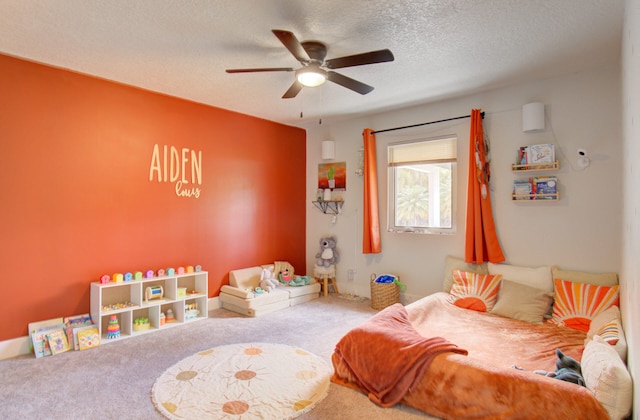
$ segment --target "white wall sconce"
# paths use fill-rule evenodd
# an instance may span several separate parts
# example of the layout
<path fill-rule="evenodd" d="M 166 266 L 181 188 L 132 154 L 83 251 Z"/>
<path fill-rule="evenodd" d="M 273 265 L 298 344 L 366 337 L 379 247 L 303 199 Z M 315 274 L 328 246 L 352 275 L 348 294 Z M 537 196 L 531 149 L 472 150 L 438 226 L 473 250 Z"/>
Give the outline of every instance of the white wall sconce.
<path fill-rule="evenodd" d="M 577 154 L 578 154 L 578 158 L 576 164 L 579 169 L 582 170 L 586 169 L 590 164 L 590 159 L 586 150 L 584 149 L 578 149 Z"/>
<path fill-rule="evenodd" d="M 323 160 L 330 160 L 335 159 L 335 142 L 331 140 L 324 140 L 326 141 L 322 141 L 322 150 L 321 154 Z"/>
<path fill-rule="evenodd" d="M 531 132 L 540 131 L 545 129 L 545 121 L 544 104 L 539 102 L 535 102 L 533 103 L 529 103 L 524 105 L 522 109 L 522 128 L 524 132 Z"/>

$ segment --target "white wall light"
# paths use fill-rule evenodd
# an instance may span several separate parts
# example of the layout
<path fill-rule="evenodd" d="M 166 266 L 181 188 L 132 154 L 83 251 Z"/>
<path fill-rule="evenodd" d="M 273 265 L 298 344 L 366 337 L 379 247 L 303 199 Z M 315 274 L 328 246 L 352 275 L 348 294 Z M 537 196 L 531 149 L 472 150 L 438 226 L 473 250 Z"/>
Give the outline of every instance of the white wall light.
<path fill-rule="evenodd" d="M 322 141 L 322 159 L 324 160 L 328 160 L 335 159 L 335 145 L 334 141 L 330 140 L 324 140 L 326 141 Z"/>
<path fill-rule="evenodd" d="M 545 129 L 545 122 L 544 103 L 535 102 L 533 103 L 529 103 L 524 105 L 522 109 L 522 128 L 524 132 L 529 132 L 540 131 Z"/>

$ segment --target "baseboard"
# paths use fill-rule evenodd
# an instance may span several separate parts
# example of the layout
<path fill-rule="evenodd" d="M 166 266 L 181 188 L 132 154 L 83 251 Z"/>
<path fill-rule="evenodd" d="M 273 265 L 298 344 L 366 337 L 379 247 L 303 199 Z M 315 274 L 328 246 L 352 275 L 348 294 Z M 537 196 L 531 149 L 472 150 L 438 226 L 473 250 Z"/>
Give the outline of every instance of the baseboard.
<path fill-rule="evenodd" d="M 27 336 L 23 336 L 25 337 L 20 337 L 3 341 L 0 341 L 0 360 L 3 360 L 23 355 L 27 355 L 31 353 L 29 344 L 29 340 Z"/>
<path fill-rule="evenodd" d="M 31 353 L 28 336 L 25 336 L 7 340 L 0 341 L 0 360 L 3 360 L 29 354 Z M 219 308 L 221 305 L 219 297 L 208 298 L 208 305 L 209 311 Z"/>

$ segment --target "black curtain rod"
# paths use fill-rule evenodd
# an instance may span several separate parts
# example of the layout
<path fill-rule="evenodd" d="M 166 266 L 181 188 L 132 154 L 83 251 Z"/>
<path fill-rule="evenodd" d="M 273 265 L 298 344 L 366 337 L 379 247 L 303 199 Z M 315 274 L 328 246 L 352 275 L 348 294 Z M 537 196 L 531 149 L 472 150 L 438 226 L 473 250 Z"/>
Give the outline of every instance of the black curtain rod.
<path fill-rule="evenodd" d="M 467 118 L 471 118 L 471 115 L 464 115 L 466 116 L 461 116 L 445 119 L 434 121 L 405 126 L 386 129 L 378 130 L 373 132 L 373 134 L 399 130 L 403 129 L 412 128 L 420 126 L 427 125 L 444 122 Z M 481 118 L 483 119 L 485 114 L 484 112 L 481 112 Z"/>

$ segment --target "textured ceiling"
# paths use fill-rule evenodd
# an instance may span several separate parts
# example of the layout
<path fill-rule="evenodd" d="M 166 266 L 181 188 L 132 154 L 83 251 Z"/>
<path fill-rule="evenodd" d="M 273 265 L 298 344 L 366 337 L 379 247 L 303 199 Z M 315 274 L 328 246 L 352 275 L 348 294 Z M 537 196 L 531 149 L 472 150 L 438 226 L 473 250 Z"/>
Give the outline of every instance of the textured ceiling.
<path fill-rule="evenodd" d="M 0 0 L 0 53 L 23 58 L 291 125 L 307 127 L 311 124 L 434 101 L 516 83 L 569 73 L 619 60 L 623 12 L 623 0 L 278 0 L 62 0 Z M 295 77 L 292 72 L 227 74 L 224 69 L 251 67 L 300 67 L 298 63 L 272 33 L 272 28 L 292 31 L 300 41 L 319 40 L 328 46 L 327 59 L 386 48 L 393 52 L 396 61 L 336 70 L 342 74 L 376 87 L 372 93 L 361 95 L 329 82 L 318 88 L 306 88 L 294 99 L 281 99 Z"/>

